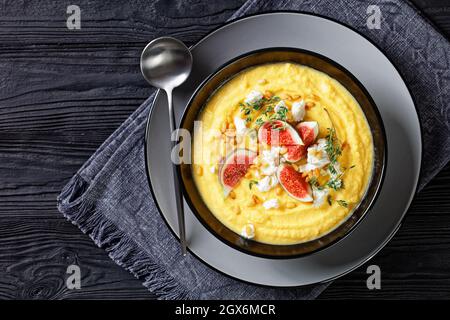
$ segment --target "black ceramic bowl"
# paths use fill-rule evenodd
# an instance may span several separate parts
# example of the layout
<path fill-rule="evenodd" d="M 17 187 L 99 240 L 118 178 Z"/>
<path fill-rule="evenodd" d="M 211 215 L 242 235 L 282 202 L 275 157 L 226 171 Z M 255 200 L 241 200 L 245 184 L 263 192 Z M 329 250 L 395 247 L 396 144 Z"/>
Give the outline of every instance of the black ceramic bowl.
<path fill-rule="evenodd" d="M 181 122 L 180 127 L 189 130 L 193 137 L 193 125 L 202 109 L 214 91 L 234 76 L 245 69 L 262 64 L 281 62 L 292 62 L 311 67 L 327 74 L 339 82 L 350 92 L 360 105 L 367 119 L 372 134 L 374 147 L 374 160 L 372 176 L 366 193 L 360 203 L 343 223 L 333 230 L 319 238 L 303 243 L 288 245 L 273 245 L 244 239 L 221 223 L 208 208 L 204 202 L 198 190 L 192 177 L 192 166 L 188 164 L 182 164 L 178 167 L 184 195 L 191 209 L 204 226 L 219 239 L 232 247 L 252 255 L 269 258 L 293 258 L 313 253 L 323 249 L 342 239 L 351 232 L 367 213 L 375 201 L 380 190 L 384 175 L 386 159 L 386 141 L 384 128 L 380 115 L 374 102 L 360 82 L 347 70 L 328 58 L 312 52 L 293 48 L 270 48 L 251 52 L 236 58 L 224 65 L 206 79 L 197 89 L 191 98 L 184 112 Z"/>

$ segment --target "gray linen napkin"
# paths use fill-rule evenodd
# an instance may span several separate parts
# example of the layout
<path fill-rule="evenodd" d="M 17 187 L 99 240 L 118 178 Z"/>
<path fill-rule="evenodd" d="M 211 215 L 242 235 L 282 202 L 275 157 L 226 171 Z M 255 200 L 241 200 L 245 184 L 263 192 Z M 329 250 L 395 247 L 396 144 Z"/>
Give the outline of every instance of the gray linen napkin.
<path fill-rule="evenodd" d="M 58 198 L 58 208 L 68 219 L 91 237 L 97 245 L 105 249 L 113 260 L 139 278 L 150 291 L 165 299 L 314 299 L 328 284 L 289 289 L 261 287 L 240 282 L 220 274 L 206 266 L 191 255 L 180 260 L 179 245 L 162 220 L 151 198 L 146 176 L 144 161 L 144 131 L 153 95 L 134 112 L 105 142 L 67 184 Z M 380 46 L 397 66 L 411 89 L 418 107 L 424 131 L 424 159 L 420 187 L 424 186 L 450 159 L 450 114 L 449 110 L 450 48 L 449 42 L 406 1 L 359 1 L 355 0 L 267 1 L 249 0 L 235 13 L 234 18 L 253 13 L 277 10 L 298 10 L 317 13 L 334 18 L 358 29 Z M 366 25 L 367 5 L 378 5 L 382 13 L 382 29 L 369 30 Z"/>

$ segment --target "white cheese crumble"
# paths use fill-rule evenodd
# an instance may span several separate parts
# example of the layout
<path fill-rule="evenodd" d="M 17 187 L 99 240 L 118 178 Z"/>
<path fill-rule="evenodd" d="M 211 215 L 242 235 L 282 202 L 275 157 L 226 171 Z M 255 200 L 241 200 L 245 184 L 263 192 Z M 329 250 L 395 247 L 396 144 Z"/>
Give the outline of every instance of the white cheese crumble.
<path fill-rule="evenodd" d="M 252 90 L 247 96 L 245 100 L 245 104 L 246 103 L 252 104 L 258 102 L 263 99 L 263 95 L 260 91 L 254 90 Z"/>
<path fill-rule="evenodd" d="M 244 225 L 241 231 L 241 236 L 245 238 L 250 239 L 254 238 L 255 234 L 255 229 L 253 224 L 249 223 L 245 225 Z"/>
<path fill-rule="evenodd" d="M 214 174 L 215 172 L 215 165 L 214 165 L 210 167 L 210 172 Z"/>
<path fill-rule="evenodd" d="M 307 148 L 307 164 L 300 166 L 299 169 L 300 172 L 307 172 L 315 169 L 319 169 L 330 163 L 328 155 L 325 149 L 326 147 L 326 139 L 319 139 L 316 144 L 313 145 Z"/>
<path fill-rule="evenodd" d="M 276 113 L 282 109 L 282 108 L 286 108 L 287 110 L 286 102 L 285 104 L 284 100 L 281 100 L 275 105 L 274 110 Z"/>
<path fill-rule="evenodd" d="M 256 186 L 258 189 L 258 190 L 262 192 L 266 192 L 270 190 L 275 186 L 278 184 L 278 179 L 274 176 L 266 176 L 258 182 Z"/>
<path fill-rule="evenodd" d="M 306 112 L 305 107 L 305 102 L 306 101 L 302 100 L 299 102 L 294 102 L 292 105 L 292 110 L 291 112 L 294 119 L 294 120 L 298 122 L 303 120 L 304 117 Z"/>
<path fill-rule="evenodd" d="M 277 170 L 277 169 L 279 162 L 280 152 L 281 148 L 279 147 L 272 147 L 271 149 L 262 151 L 261 162 L 262 166 L 261 169 L 261 173 L 264 175 L 269 176 L 274 174 Z"/>
<path fill-rule="evenodd" d="M 268 200 L 263 203 L 263 207 L 266 209 L 278 208 L 279 206 L 278 199 L 274 198 Z"/>
<path fill-rule="evenodd" d="M 328 189 L 324 189 L 320 190 L 316 188 L 313 188 L 313 203 L 314 207 L 318 207 L 322 206 L 325 201 L 326 200 L 329 193 L 329 191 Z"/>
<path fill-rule="evenodd" d="M 236 129 L 236 133 L 239 135 L 243 135 L 246 133 L 247 129 L 245 120 L 240 117 L 236 116 L 234 118 L 234 124 Z"/>

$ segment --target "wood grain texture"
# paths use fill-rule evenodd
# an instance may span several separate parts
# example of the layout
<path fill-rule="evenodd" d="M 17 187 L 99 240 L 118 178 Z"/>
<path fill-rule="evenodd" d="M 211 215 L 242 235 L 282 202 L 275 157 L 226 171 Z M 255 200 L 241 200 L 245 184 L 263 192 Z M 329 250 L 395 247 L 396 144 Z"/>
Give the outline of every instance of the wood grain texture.
<path fill-rule="evenodd" d="M 63 186 L 96 149 L 148 96 L 149 89 L 139 72 L 138 61 L 141 50 L 157 30 L 161 35 L 168 34 L 176 36 L 190 44 L 198 40 L 204 33 L 221 24 L 242 4 L 243 0 L 221 1 L 148 1 L 102 1 L 76 0 L 82 11 L 82 30 L 68 31 L 65 25 L 67 3 L 53 0 L 33 1 L 0 1 L 0 299 L 104 299 L 151 299 L 155 298 L 133 276 L 110 260 L 108 256 L 57 211 L 55 199 Z M 321 298 L 436 298 L 449 297 L 450 286 L 450 164 L 416 199 L 399 232 L 388 246 L 369 263 L 379 265 L 382 270 L 382 291 L 368 291 L 365 285 L 366 275 L 364 266 L 335 282 L 322 294 Z M 414 0 L 435 23 L 450 33 L 450 4 L 443 1 Z M 67 265 L 78 263 L 82 272 L 82 290 L 68 290 L 65 285 Z M 153 21 L 147 20 L 148 13 L 160 9 L 165 14 Z M 191 16 L 195 6 L 205 13 L 201 16 Z M 93 90 L 96 98 L 91 98 Z"/>

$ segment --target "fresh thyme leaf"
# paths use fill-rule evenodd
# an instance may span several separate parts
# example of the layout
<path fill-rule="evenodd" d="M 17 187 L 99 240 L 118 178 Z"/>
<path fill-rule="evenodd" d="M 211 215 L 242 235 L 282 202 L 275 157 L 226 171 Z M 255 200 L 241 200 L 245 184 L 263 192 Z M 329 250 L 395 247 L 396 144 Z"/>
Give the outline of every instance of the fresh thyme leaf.
<path fill-rule="evenodd" d="M 355 165 L 353 165 L 348 168 L 351 169 L 357 166 Z"/>
<path fill-rule="evenodd" d="M 314 175 L 310 180 L 309 182 L 311 185 L 311 186 L 315 187 L 319 187 L 319 184 L 317 179 Z"/>
<path fill-rule="evenodd" d="M 337 203 L 341 206 L 347 208 L 348 208 L 348 203 L 344 200 L 337 200 Z"/>
<path fill-rule="evenodd" d="M 343 181 L 339 178 L 335 179 L 331 179 L 327 182 L 326 186 L 330 188 L 335 190 L 336 191 L 342 188 L 343 188 Z"/>
<path fill-rule="evenodd" d="M 257 118 L 256 122 L 255 120 L 255 125 L 257 126 L 261 126 L 264 122 L 264 120 L 260 117 L 261 118 Z"/>
<path fill-rule="evenodd" d="M 284 106 L 280 106 L 276 113 L 271 116 L 272 120 L 277 120 L 286 121 L 288 109 Z"/>
<path fill-rule="evenodd" d="M 271 112 L 273 111 L 273 107 L 271 106 L 267 106 L 264 112 L 262 113 L 266 116 Z"/>
<path fill-rule="evenodd" d="M 330 206 L 332 205 L 332 199 L 331 195 L 328 195 L 327 197 L 327 201 Z"/>
<path fill-rule="evenodd" d="M 252 117 L 247 117 L 245 121 L 248 123 L 252 121 Z"/>
<path fill-rule="evenodd" d="M 255 180 L 251 180 L 249 183 L 249 189 L 251 190 L 253 185 L 258 183 L 259 182 Z"/>
<path fill-rule="evenodd" d="M 328 168 L 329 172 L 333 175 L 337 175 L 337 171 L 335 167 L 333 166 L 335 165 L 329 165 Z"/>
<path fill-rule="evenodd" d="M 326 139 L 325 151 L 327 152 L 329 158 L 332 165 L 336 163 L 337 162 L 337 158 L 341 155 L 342 151 L 342 149 L 337 138 L 335 129 L 333 128 L 327 128 L 328 132 L 328 133 L 325 139 Z"/>

